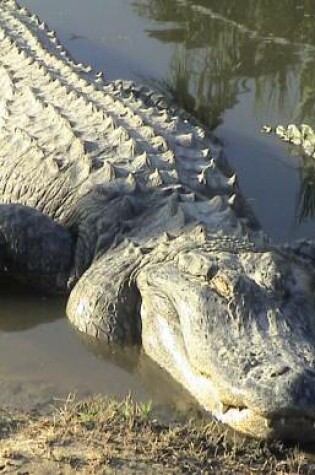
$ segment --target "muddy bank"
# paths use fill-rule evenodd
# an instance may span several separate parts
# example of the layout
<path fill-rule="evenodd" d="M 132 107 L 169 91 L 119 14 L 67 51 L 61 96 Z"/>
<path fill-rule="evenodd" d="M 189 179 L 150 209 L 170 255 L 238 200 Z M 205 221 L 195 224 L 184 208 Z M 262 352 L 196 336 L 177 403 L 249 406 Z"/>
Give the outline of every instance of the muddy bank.
<path fill-rule="evenodd" d="M 69 396 L 68 399 L 45 408 L 28 410 L 9 410 L 4 408 L 0 409 L 0 473 L 13 473 L 21 475 L 73 474 L 77 473 L 92 474 L 132 474 L 136 473 L 151 474 L 183 473 L 221 474 L 225 473 L 242 474 L 311 474 L 315 472 L 315 465 L 299 449 L 285 447 L 279 443 L 268 444 L 257 441 L 245 439 L 224 431 L 216 423 L 203 420 L 195 417 L 190 420 L 165 423 L 158 415 L 154 414 L 149 403 L 138 404 L 127 398 L 122 402 L 98 397 L 77 402 Z"/>

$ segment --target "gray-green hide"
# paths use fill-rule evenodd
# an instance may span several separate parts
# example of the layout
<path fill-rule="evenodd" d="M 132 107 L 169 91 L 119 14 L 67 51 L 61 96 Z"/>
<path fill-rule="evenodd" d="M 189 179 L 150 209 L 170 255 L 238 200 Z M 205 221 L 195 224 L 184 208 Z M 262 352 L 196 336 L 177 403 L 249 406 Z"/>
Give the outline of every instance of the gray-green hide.
<path fill-rule="evenodd" d="M 146 352 L 195 396 L 198 401 L 218 419 L 241 431 L 260 437 L 278 437 L 309 440 L 315 437 L 315 406 L 314 247 L 312 242 L 298 244 L 291 249 L 273 247 L 261 231 L 240 193 L 236 180 L 213 137 L 184 112 L 167 105 L 161 96 L 148 88 L 123 81 L 106 82 L 91 70 L 70 60 L 52 31 L 12 0 L 1 0 L 0 7 L 0 260 L 2 271 L 45 290 L 71 292 L 66 313 L 79 330 L 108 344 L 141 342 Z"/>

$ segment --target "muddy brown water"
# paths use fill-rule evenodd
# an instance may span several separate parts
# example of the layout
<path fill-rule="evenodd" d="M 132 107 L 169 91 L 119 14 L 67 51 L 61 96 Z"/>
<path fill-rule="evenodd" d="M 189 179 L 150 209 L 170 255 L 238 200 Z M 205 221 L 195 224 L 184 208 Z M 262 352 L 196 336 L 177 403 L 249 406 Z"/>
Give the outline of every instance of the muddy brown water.
<path fill-rule="evenodd" d="M 275 2 L 260 0 L 95 0 L 23 0 L 19 1 L 45 20 L 76 59 L 104 71 L 108 79 L 123 78 L 146 81 L 162 89 L 211 128 L 222 142 L 226 155 L 238 174 L 241 185 L 264 229 L 278 242 L 314 236 L 315 182 L 315 167 L 273 137 L 260 135 L 261 124 L 272 123 L 307 122 L 314 127 L 315 7 L 313 0 L 279 0 Z M 64 397 L 70 392 L 86 395 L 101 393 L 122 397 L 130 392 L 137 400 L 152 400 L 166 406 L 186 406 L 189 402 L 184 393 L 143 356 L 134 351 L 121 354 L 93 348 L 82 341 L 64 318 L 65 302 L 61 299 L 49 299 L 6 284 L 1 289 L 0 324 L 0 402 L 14 405 L 44 402 L 54 397 Z"/>
<path fill-rule="evenodd" d="M 0 297 L 1 301 L 0 314 L 0 405 L 12 407 L 31 407 L 35 405 L 60 405 L 69 397 L 85 397 L 97 394 L 105 394 L 120 399 L 130 395 L 137 401 L 154 401 L 163 416 L 169 417 L 172 410 L 185 411 L 192 403 L 192 399 L 166 374 L 161 370 L 137 347 L 127 348 L 97 346 L 93 341 L 75 331 L 69 324 L 65 315 L 65 299 L 47 297 L 15 283 L 1 280 L 0 285 Z"/>

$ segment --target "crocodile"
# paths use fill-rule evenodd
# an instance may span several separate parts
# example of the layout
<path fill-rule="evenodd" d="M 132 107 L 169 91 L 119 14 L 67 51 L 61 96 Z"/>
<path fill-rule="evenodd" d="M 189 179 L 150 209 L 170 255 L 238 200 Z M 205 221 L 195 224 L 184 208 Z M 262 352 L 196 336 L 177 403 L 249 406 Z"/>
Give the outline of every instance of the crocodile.
<path fill-rule="evenodd" d="M 78 331 L 105 345 L 142 345 L 145 352 L 193 395 L 200 405 L 214 417 L 236 430 L 257 437 L 310 441 L 315 439 L 315 381 L 314 242 L 309 240 L 281 246 L 275 244 L 266 236 L 241 193 L 237 179 L 215 137 L 192 117 L 147 86 L 123 80 L 107 81 L 102 74 L 74 61 L 45 23 L 12 0 L 2 0 L 0 6 L 0 259 L 1 273 L 44 291 L 68 294 L 67 315 Z"/>

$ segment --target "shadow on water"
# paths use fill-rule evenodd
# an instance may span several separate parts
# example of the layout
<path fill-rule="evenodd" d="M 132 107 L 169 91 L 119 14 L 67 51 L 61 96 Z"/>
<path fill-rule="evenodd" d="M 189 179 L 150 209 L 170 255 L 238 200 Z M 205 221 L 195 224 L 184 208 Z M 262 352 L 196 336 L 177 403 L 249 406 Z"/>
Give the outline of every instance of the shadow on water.
<path fill-rule="evenodd" d="M 0 299 L 1 303 L 0 316 L 0 332 L 22 332 L 43 324 L 54 322 L 64 317 L 65 298 L 40 295 L 31 287 L 23 286 L 16 282 L 0 276 Z M 12 311 L 12 303 L 14 300 L 14 311 Z M 36 302 L 36 311 L 33 303 Z"/>

